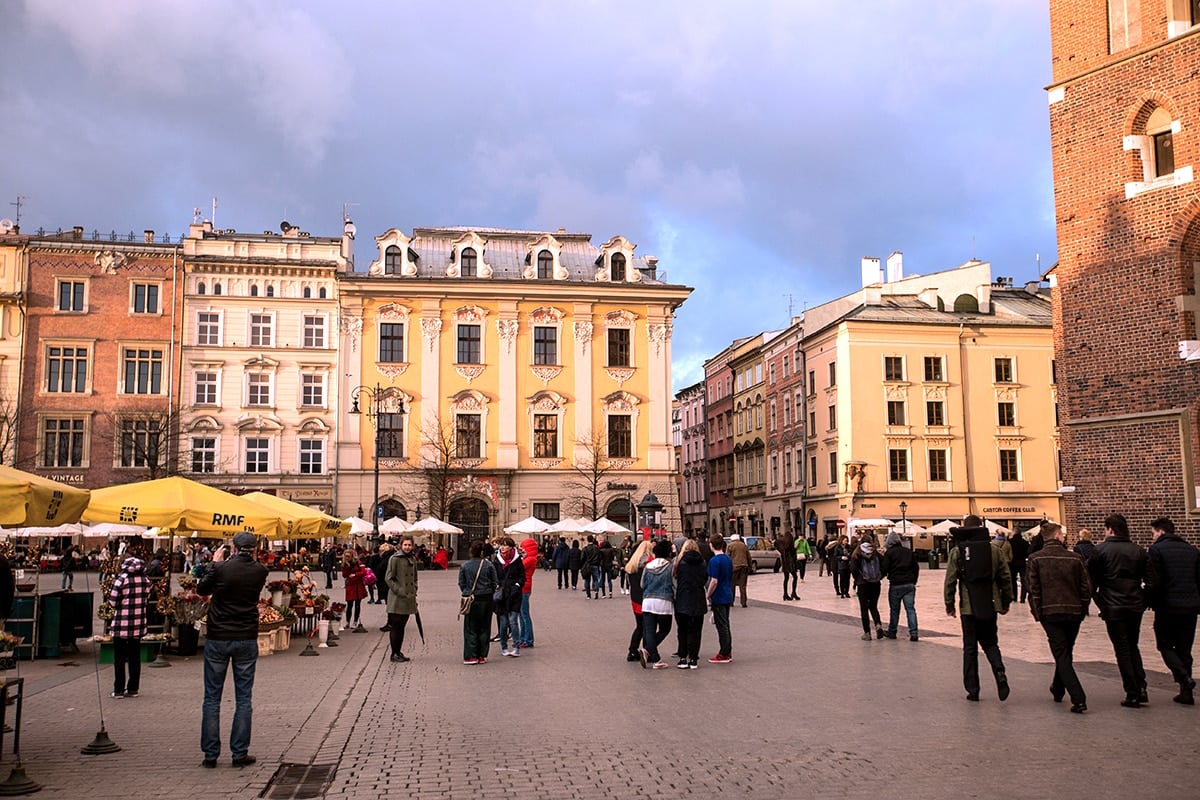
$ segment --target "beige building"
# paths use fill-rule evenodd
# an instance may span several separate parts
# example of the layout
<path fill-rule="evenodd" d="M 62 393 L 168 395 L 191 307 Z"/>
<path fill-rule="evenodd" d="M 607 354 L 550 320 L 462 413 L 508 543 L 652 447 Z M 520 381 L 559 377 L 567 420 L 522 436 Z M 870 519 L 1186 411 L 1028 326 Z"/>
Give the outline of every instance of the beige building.
<path fill-rule="evenodd" d="M 351 260 L 352 226 L 342 238 L 319 238 L 284 223 L 279 233 L 252 234 L 216 229 L 208 221 L 192 225 L 183 244 L 185 275 L 184 313 L 181 328 L 181 471 L 194 479 L 232 491 L 266 491 L 300 503 L 330 510 L 334 508 L 334 475 L 332 467 L 339 386 L 339 343 L 338 278 Z"/>
<path fill-rule="evenodd" d="M 10 223 L 0 227 L 0 463 L 11 466 L 14 462 L 18 416 L 17 412 L 21 381 L 21 350 L 24 331 L 25 271 L 27 239 L 14 231 Z"/>
<path fill-rule="evenodd" d="M 989 264 L 976 261 L 933 275 L 904 277 L 899 254 L 892 254 L 885 280 L 878 259 L 863 259 L 863 289 L 805 312 L 803 319 L 806 382 L 807 472 L 806 524 L 818 535 L 839 532 L 851 519 L 874 518 L 901 520 L 904 501 L 907 520 L 925 526 L 973 512 L 1005 526 L 1025 529 L 1045 517 L 1061 519 L 1053 357 L 1049 292 L 1035 283 L 1015 289 L 1007 278 L 992 280 Z"/>
<path fill-rule="evenodd" d="M 530 515 L 549 521 L 597 513 L 627 525 L 634 520 L 632 506 L 653 490 L 679 523 L 672 436 L 671 339 L 674 312 L 692 290 L 664 280 L 653 257 L 634 256 L 635 245 L 619 235 L 596 247 L 588 234 L 457 228 L 428 228 L 406 233 L 394 228 L 377 237 L 368 270 L 341 274 L 341 391 L 336 464 L 339 476 L 337 513 L 342 516 L 377 504 L 388 514 L 437 514 L 468 531 L 459 547 Z M 374 495 L 375 467 L 379 468 L 379 496 Z"/>

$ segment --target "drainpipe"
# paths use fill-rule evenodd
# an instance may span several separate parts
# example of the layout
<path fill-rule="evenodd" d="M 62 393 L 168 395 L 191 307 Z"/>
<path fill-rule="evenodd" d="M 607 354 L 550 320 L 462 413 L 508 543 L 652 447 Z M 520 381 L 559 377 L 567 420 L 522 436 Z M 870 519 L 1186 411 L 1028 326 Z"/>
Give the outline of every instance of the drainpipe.
<path fill-rule="evenodd" d="M 965 323 L 960 323 L 960 328 L 958 334 L 959 367 L 960 371 L 962 412 L 963 416 L 964 450 L 967 483 L 966 488 L 968 503 L 968 513 L 976 513 L 975 504 L 973 495 L 975 487 L 973 462 L 971 452 L 971 436 L 969 390 L 965 351 L 966 345 L 964 339 Z"/>

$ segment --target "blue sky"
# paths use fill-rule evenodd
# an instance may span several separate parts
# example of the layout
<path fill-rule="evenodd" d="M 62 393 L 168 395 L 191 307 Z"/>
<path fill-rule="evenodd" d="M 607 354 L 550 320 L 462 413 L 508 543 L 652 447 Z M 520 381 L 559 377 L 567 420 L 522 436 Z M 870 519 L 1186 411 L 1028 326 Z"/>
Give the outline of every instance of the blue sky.
<path fill-rule="evenodd" d="M 0 83 L 0 216 L 14 217 L 16 196 L 23 195 L 22 228 L 184 232 L 198 206 L 220 226 L 258 232 L 288 221 L 319 236 L 339 235 L 343 204 L 349 203 L 362 247 L 387 229 L 454 225 L 590 232 L 598 244 L 620 233 L 660 260 L 660 274 L 696 289 L 675 320 L 673 380 L 678 389 L 701 378 L 703 361 L 737 337 L 787 325 L 788 315 L 857 288 L 860 258 L 903 251 L 906 274 L 940 271 L 974 257 L 993 262 L 993 274 L 1029 281 L 1056 259 L 1047 106 L 1044 88 L 1051 78 L 1046 0 L 975 0 L 970 3 L 874 0 L 852 14 L 841 4 L 803 0 L 740 3 L 602 0 L 497 3 L 363 2 L 350 3 L 141 0 L 28 0 L 7 4 L 0 39 L 7 75 Z"/>

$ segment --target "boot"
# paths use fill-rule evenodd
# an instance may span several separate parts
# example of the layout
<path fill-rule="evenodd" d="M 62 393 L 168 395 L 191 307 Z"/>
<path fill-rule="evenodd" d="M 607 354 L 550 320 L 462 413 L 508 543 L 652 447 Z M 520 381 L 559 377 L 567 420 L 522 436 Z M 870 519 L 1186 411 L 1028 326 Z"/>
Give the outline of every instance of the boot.
<path fill-rule="evenodd" d="M 1179 694 L 1173 698 L 1174 702 L 1184 705 L 1194 705 L 1194 692 L 1195 682 L 1190 680 L 1186 683 L 1181 685 Z"/>

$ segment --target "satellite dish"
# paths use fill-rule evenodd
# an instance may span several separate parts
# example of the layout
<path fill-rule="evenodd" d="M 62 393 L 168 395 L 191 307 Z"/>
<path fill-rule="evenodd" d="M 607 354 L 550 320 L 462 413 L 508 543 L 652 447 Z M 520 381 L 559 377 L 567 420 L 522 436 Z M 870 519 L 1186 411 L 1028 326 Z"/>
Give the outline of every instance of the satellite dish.
<path fill-rule="evenodd" d="M 11 232 L 14 227 L 13 220 L 5 218 L 6 219 L 0 219 L 0 233 L 7 233 Z"/>
<path fill-rule="evenodd" d="M 287 221 L 285 220 L 280 223 L 280 228 L 281 232 L 286 233 L 294 227 Z"/>

